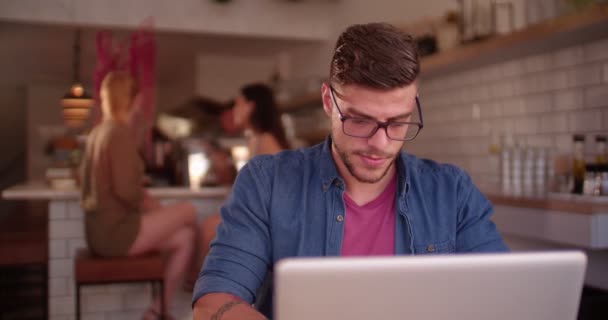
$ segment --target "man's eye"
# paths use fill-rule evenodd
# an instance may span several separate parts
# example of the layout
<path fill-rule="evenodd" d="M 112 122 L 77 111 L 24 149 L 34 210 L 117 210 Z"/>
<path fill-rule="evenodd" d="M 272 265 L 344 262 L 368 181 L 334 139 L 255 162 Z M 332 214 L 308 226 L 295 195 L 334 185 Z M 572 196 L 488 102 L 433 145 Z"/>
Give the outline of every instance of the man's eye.
<path fill-rule="evenodd" d="M 390 126 L 395 129 L 405 128 L 408 127 L 408 124 L 404 123 L 391 123 Z"/>
<path fill-rule="evenodd" d="M 357 125 L 366 125 L 370 123 L 370 121 L 366 119 L 360 119 L 354 118 L 352 119 L 351 120 L 352 124 Z"/>

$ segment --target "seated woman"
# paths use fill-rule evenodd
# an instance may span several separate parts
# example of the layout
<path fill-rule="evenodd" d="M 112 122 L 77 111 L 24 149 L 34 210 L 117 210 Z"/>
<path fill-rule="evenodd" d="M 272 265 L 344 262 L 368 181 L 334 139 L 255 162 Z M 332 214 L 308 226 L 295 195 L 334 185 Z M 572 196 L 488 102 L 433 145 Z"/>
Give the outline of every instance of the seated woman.
<path fill-rule="evenodd" d="M 92 253 L 102 256 L 130 256 L 156 251 L 165 252 L 168 257 L 166 268 L 164 292 L 165 304 L 169 307 L 186 271 L 190 265 L 195 249 L 196 216 L 194 206 L 189 203 L 180 203 L 163 207 L 155 200 L 151 198 L 143 187 L 143 163 L 137 151 L 137 146 L 128 122 L 134 109 L 133 102 L 137 90 L 134 80 L 127 72 L 110 72 L 102 81 L 100 93 L 103 116 L 103 121 L 91 131 L 88 137 L 81 170 L 82 206 L 85 213 L 85 229 L 87 245 Z M 160 297 L 157 296 L 145 314 L 145 319 L 157 319 L 164 318 L 168 315 L 160 315 Z"/>
<path fill-rule="evenodd" d="M 273 154 L 290 147 L 286 137 L 272 89 L 263 84 L 251 84 L 243 87 L 233 106 L 233 115 L 234 125 L 245 131 L 251 156 L 266 154 Z M 204 258 L 208 254 L 211 241 L 215 238 L 217 226 L 221 223 L 220 213 L 216 213 L 203 221 L 200 228 L 200 232 L 202 247 L 202 257 Z"/>

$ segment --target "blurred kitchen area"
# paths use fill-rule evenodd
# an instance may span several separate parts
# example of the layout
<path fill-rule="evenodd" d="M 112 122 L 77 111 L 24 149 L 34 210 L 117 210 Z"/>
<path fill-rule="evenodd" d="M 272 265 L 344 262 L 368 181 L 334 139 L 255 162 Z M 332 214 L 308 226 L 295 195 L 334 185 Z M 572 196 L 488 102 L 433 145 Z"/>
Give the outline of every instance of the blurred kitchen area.
<path fill-rule="evenodd" d="M 495 221 L 513 251 L 583 249 L 590 258 L 579 319 L 608 319 L 608 19 L 608 0 L 445 0 L 423 1 L 389 0 L 200 0 L 166 1 L 152 0 L 70 1 L 0 0 L 0 134 L 3 151 L 0 156 L 0 187 L 4 195 L 0 205 L 0 319 L 75 319 L 73 253 L 85 244 L 76 175 L 85 137 L 100 115 L 95 100 L 95 75 L 100 67 L 100 34 L 106 35 L 112 45 L 105 53 L 130 52 L 134 35 L 146 33 L 153 42 L 153 62 L 145 67 L 153 74 L 154 110 L 146 164 L 151 193 L 165 201 L 192 200 L 203 216 L 217 211 L 233 182 L 224 175 L 226 164 L 235 170 L 248 159 L 244 134 L 231 126 L 230 105 L 243 85 L 261 81 L 273 87 L 290 144 L 295 148 L 313 145 L 326 139 L 331 125 L 322 110 L 320 89 L 327 76 L 335 38 L 349 24 L 385 20 L 415 35 L 422 58 L 420 96 L 425 129 L 404 148 L 417 156 L 458 165 L 467 171 L 495 206 Z M 149 301 L 149 287 L 135 285 L 104 285 L 83 291 L 83 319 L 138 319 Z M 189 314 L 190 294 L 185 291 L 173 313 L 186 319 Z"/>

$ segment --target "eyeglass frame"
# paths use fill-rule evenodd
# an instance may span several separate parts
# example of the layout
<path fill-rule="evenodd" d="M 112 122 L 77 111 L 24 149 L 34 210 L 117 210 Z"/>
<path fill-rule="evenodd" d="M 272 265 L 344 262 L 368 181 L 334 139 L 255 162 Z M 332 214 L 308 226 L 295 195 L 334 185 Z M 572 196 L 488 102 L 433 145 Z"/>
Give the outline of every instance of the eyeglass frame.
<path fill-rule="evenodd" d="M 339 114 L 339 118 L 342 123 L 342 130 L 344 134 L 352 137 L 361 138 L 369 138 L 375 135 L 380 128 L 383 128 L 387 137 L 392 140 L 399 141 L 411 141 L 415 139 L 423 128 L 424 127 L 421 106 L 418 95 L 416 95 L 415 99 L 419 116 L 420 116 L 420 122 L 396 121 L 388 121 L 384 122 L 373 119 L 367 119 L 365 120 L 375 121 L 376 125 L 375 129 L 366 137 L 352 135 L 345 132 L 344 126 L 344 122 L 349 119 L 366 119 L 358 117 L 345 116 L 340 109 L 334 94 L 335 90 L 331 84 L 329 84 L 330 92 L 333 101 Z M 396 139 L 389 136 L 388 131 L 388 125 L 395 124 L 414 125 L 418 126 L 418 130 L 416 134 L 410 139 Z"/>

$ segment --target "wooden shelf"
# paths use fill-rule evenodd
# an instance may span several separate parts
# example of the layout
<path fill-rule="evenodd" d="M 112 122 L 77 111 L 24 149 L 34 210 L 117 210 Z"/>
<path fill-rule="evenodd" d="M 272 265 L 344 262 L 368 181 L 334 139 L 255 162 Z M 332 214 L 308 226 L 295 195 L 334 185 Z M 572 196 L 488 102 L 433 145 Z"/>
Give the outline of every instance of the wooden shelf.
<path fill-rule="evenodd" d="M 298 139 L 305 141 L 310 145 L 313 145 L 321 142 L 325 140 L 330 133 L 330 131 L 322 130 L 316 130 L 318 131 L 311 132 L 297 136 Z"/>
<path fill-rule="evenodd" d="M 320 92 L 313 93 L 295 97 L 286 102 L 279 105 L 279 109 L 284 112 L 288 112 L 297 110 L 306 107 L 310 107 L 321 106 L 322 102 Z"/>
<path fill-rule="evenodd" d="M 535 209 L 540 209 L 548 211 L 553 211 L 587 215 L 600 214 L 608 213 L 608 197 L 596 197 L 576 195 L 566 194 L 551 194 L 542 198 L 522 197 L 518 197 L 496 194 L 488 194 L 487 197 L 493 205 L 499 205 Z"/>
<path fill-rule="evenodd" d="M 455 48 L 423 58 L 421 62 L 424 75 L 432 75 L 442 71 L 454 71 L 461 68 L 493 62 L 491 56 L 498 55 L 504 59 L 513 58 L 542 51 L 595 39 L 608 35 L 608 4 L 597 4 L 578 12 L 547 21 L 507 35 L 495 36 L 482 42 Z"/>

